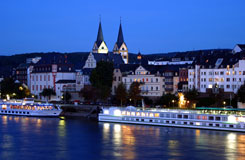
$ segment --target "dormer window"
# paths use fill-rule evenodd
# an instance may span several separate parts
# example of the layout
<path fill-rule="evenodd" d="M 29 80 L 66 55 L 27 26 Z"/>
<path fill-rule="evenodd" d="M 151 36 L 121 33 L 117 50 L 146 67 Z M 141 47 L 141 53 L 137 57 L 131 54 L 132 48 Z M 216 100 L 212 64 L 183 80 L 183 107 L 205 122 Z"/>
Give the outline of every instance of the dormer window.
<path fill-rule="evenodd" d="M 122 50 L 125 50 L 123 47 Z"/>

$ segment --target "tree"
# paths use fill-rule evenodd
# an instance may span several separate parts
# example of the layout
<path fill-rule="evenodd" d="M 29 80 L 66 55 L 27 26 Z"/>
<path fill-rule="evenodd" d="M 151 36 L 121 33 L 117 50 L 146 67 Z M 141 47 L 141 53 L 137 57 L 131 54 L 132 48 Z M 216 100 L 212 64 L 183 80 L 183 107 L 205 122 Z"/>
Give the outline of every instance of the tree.
<path fill-rule="evenodd" d="M 125 85 L 122 83 L 120 83 L 116 89 L 116 99 L 120 101 L 120 105 L 122 106 L 124 102 L 125 103 L 127 99 L 127 93 Z"/>
<path fill-rule="evenodd" d="M 238 101 L 244 103 L 245 103 L 245 84 L 243 84 L 239 89 L 237 93 Z"/>
<path fill-rule="evenodd" d="M 66 102 L 68 102 L 71 98 L 72 97 L 70 93 L 66 91 L 62 96 L 63 98 L 62 99 Z"/>
<path fill-rule="evenodd" d="M 84 98 L 85 101 L 94 101 L 94 103 L 97 99 L 97 93 L 96 89 L 92 86 L 88 85 L 85 85 L 84 88 L 82 88 L 79 95 Z"/>
<path fill-rule="evenodd" d="M 142 100 L 140 99 L 142 98 L 140 94 L 141 92 L 140 88 L 138 87 L 140 87 L 140 83 L 138 82 L 134 82 L 130 85 L 129 94 L 129 98 L 133 100 L 134 104 L 135 107 L 138 100 Z"/>
<path fill-rule="evenodd" d="M 189 101 L 189 106 L 192 106 L 192 104 L 196 103 L 198 99 L 199 94 L 197 90 L 195 88 L 191 90 L 188 90 L 188 91 L 184 93 L 184 96 L 187 101 Z"/>
<path fill-rule="evenodd" d="M 100 99 L 105 100 L 110 96 L 111 92 L 112 85 L 113 79 L 113 72 L 114 68 L 113 67 L 113 63 L 111 62 L 101 61 L 97 63 L 96 68 L 92 70 L 90 77 L 90 81 L 93 87 L 97 89 L 97 93 L 98 93 Z"/>
<path fill-rule="evenodd" d="M 166 106 L 171 107 L 171 103 L 173 107 L 175 102 L 176 103 L 178 101 L 178 97 L 173 94 L 167 93 L 169 94 L 163 94 L 160 98 L 159 100 L 158 98 L 157 104 Z"/>
<path fill-rule="evenodd" d="M 50 98 L 52 95 L 56 95 L 55 91 L 52 89 L 48 88 L 44 88 L 42 92 L 40 94 L 41 96 L 49 98 L 47 99 L 50 100 Z"/>
<path fill-rule="evenodd" d="M 29 90 L 26 86 L 21 84 L 22 83 L 15 83 L 13 79 L 11 78 L 6 78 L 0 83 L 1 89 L 1 98 L 6 98 L 8 94 L 11 98 L 14 98 L 21 99 L 29 96 L 30 95 L 30 91 Z"/>

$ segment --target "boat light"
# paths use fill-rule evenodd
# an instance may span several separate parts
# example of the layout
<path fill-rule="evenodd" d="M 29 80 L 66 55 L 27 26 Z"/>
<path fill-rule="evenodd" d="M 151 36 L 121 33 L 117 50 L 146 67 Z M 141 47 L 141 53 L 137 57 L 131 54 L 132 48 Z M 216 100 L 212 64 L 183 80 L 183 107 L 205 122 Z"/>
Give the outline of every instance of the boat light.
<path fill-rule="evenodd" d="M 114 111 L 114 116 L 121 116 L 121 111 L 118 109 Z"/>
<path fill-rule="evenodd" d="M 229 115 L 228 118 L 228 123 L 236 123 L 237 121 L 236 122 L 236 117 L 232 115 Z"/>
<path fill-rule="evenodd" d="M 109 114 L 109 110 L 104 110 L 104 114 Z"/>

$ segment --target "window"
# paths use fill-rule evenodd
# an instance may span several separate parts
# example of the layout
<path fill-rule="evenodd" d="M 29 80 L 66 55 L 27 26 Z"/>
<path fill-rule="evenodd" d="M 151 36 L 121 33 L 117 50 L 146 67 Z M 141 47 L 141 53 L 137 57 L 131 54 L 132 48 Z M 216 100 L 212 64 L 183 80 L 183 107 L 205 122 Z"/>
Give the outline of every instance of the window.
<path fill-rule="evenodd" d="M 229 82 L 230 82 L 230 78 L 227 78 L 226 81 Z"/>
<path fill-rule="evenodd" d="M 222 71 L 221 70 L 220 75 L 224 75 L 224 72 Z"/>
<path fill-rule="evenodd" d="M 227 87 L 229 90 L 230 86 L 231 85 L 226 85 L 226 89 Z"/>

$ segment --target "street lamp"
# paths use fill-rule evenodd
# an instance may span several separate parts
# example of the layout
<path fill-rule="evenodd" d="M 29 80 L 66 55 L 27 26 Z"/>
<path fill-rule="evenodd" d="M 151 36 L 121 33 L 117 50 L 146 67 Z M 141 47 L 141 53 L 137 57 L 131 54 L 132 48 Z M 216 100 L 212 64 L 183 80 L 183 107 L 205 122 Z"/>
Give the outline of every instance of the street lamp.
<path fill-rule="evenodd" d="M 172 100 L 173 106 L 174 109 L 174 104 L 175 100 Z"/>
<path fill-rule="evenodd" d="M 227 101 L 223 101 L 223 104 L 225 108 L 226 102 Z"/>

